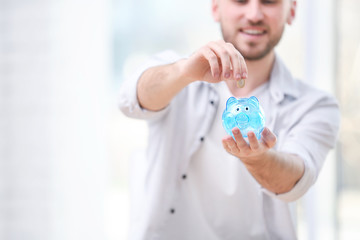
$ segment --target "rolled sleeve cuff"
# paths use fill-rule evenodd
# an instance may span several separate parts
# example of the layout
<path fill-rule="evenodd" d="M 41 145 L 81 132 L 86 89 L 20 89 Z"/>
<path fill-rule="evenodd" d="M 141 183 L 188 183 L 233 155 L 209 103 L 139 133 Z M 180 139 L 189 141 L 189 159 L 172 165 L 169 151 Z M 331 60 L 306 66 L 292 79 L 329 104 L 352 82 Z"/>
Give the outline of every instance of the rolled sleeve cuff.
<path fill-rule="evenodd" d="M 125 82 L 122 87 L 120 91 L 119 100 L 119 105 L 120 109 L 126 116 L 138 119 L 151 120 L 160 118 L 165 115 L 168 110 L 168 106 L 161 110 L 157 111 L 152 111 L 141 107 L 137 97 L 137 84 L 142 72 L 133 75 L 133 76 L 130 80 Z"/>
<path fill-rule="evenodd" d="M 304 164 L 304 171 L 303 175 L 300 179 L 294 186 L 291 190 L 285 193 L 277 194 L 270 191 L 262 187 L 261 190 L 265 193 L 270 196 L 286 202 L 290 202 L 295 201 L 302 197 L 315 182 L 317 176 L 317 172 L 315 167 L 309 155 L 304 154 L 306 151 L 299 146 L 295 147 L 291 147 L 288 145 L 283 152 L 294 154 L 298 156 L 303 160 Z"/>

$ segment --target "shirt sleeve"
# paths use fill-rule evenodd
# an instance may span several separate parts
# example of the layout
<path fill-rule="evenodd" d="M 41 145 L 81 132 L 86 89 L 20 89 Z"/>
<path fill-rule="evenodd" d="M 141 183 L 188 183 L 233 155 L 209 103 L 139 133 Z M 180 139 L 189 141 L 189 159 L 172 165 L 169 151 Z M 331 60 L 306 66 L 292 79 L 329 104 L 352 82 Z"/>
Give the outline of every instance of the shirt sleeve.
<path fill-rule="evenodd" d="M 279 147 L 278 151 L 297 155 L 303 160 L 305 169 L 302 177 L 289 192 L 278 194 L 273 193 L 263 188 L 264 192 L 270 195 L 286 202 L 291 202 L 297 200 L 304 195 L 307 191 L 315 182 L 322 167 L 328 153 L 331 149 L 335 147 L 340 123 L 340 115 L 338 105 L 334 98 L 327 96 L 308 108 L 304 109 L 304 114 L 296 125 L 291 128 L 283 144 Z"/>
<path fill-rule="evenodd" d="M 176 61 L 181 58 L 173 51 L 166 51 L 155 55 L 152 57 L 133 74 L 127 79 L 123 83 L 120 88 L 119 99 L 119 108 L 125 115 L 129 117 L 138 119 L 151 120 L 160 118 L 166 114 L 169 108 L 170 107 L 166 107 L 158 111 L 152 111 L 142 108 L 139 103 L 137 95 L 137 84 L 139 79 L 143 72 L 152 67 L 162 65 L 168 64 Z"/>

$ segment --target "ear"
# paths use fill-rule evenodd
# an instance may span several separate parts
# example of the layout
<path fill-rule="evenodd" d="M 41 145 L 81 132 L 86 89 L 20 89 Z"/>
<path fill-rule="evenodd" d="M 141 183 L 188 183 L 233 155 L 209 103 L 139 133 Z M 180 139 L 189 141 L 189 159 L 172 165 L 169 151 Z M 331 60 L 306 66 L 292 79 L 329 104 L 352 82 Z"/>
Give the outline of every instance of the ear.
<path fill-rule="evenodd" d="M 227 100 L 226 105 L 226 110 L 228 107 L 229 106 L 235 102 L 237 102 L 237 99 L 235 97 L 231 97 Z"/>
<path fill-rule="evenodd" d="M 249 101 L 257 106 L 259 106 L 259 102 L 257 98 L 255 96 L 251 96 L 249 99 Z"/>
<path fill-rule="evenodd" d="M 212 7 L 211 7 L 213 19 L 217 22 L 219 22 L 220 21 L 219 6 L 218 0 L 212 0 Z"/>
<path fill-rule="evenodd" d="M 287 22 L 290 26 L 291 25 L 295 18 L 296 12 L 296 8 L 297 4 L 296 0 L 290 0 L 290 8 L 289 13 L 287 18 Z"/>

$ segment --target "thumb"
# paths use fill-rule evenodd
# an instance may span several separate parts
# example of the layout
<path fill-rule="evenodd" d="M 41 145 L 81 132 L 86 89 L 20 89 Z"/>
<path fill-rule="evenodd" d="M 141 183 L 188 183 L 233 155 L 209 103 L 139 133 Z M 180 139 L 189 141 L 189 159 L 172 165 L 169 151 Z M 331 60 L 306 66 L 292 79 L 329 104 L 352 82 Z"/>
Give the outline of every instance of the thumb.
<path fill-rule="evenodd" d="M 266 127 L 265 127 L 262 132 L 261 134 L 263 142 L 269 147 L 267 148 L 271 148 L 275 146 L 277 139 L 274 133 L 273 133 Z"/>

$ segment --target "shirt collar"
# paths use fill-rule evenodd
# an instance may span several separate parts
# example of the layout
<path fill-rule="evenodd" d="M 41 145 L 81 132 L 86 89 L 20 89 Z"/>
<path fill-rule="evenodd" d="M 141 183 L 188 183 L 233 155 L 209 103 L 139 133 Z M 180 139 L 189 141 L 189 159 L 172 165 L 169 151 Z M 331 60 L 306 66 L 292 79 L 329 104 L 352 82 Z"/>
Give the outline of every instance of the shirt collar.
<path fill-rule="evenodd" d="M 275 100 L 276 103 L 280 103 L 284 98 L 287 94 L 293 97 L 298 98 L 300 93 L 296 86 L 296 81 L 290 72 L 277 54 L 275 54 L 275 59 L 270 78 L 269 87 L 271 97 Z"/>

